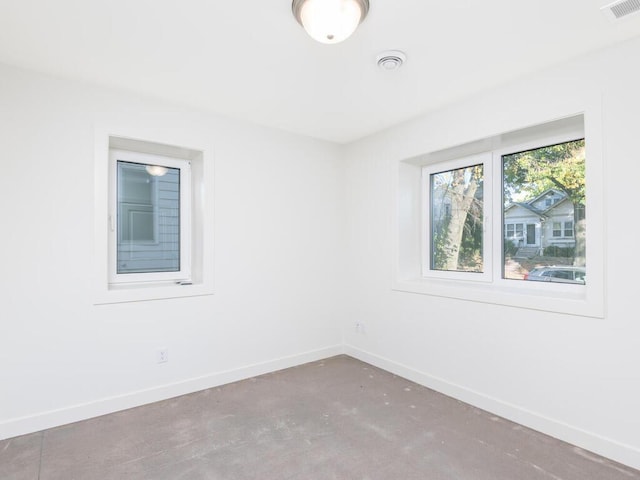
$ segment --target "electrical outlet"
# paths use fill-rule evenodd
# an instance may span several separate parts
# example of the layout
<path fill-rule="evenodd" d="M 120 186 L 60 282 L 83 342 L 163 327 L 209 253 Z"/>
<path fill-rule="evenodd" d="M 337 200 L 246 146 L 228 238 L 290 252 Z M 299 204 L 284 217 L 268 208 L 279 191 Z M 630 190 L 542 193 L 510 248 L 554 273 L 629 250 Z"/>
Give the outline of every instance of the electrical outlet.
<path fill-rule="evenodd" d="M 168 354 L 168 348 L 162 348 L 157 351 L 157 363 L 164 363 L 168 362 L 169 359 Z"/>

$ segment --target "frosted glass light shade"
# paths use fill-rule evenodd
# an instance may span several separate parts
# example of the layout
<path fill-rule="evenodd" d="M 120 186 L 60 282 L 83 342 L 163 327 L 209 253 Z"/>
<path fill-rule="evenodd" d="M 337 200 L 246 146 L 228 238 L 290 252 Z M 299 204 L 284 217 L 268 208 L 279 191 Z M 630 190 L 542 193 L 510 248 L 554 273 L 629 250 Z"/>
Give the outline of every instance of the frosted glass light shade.
<path fill-rule="evenodd" d="M 340 42 L 348 38 L 355 30 L 367 14 L 369 7 L 369 0 L 294 0 L 292 6 L 294 16 L 312 38 L 322 43 L 331 44 Z"/>
<path fill-rule="evenodd" d="M 155 165 L 147 165 L 145 168 L 148 174 L 154 176 L 163 176 L 168 172 L 168 168 L 163 166 Z"/>

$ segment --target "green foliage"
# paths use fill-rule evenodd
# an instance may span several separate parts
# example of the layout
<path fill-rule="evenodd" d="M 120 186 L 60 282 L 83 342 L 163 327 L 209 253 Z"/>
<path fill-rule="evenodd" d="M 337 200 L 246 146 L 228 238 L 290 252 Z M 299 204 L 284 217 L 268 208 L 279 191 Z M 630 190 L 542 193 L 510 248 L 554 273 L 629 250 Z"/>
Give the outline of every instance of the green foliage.
<path fill-rule="evenodd" d="M 514 256 L 518 250 L 518 246 L 513 243 L 510 239 L 505 238 L 503 243 L 504 247 L 504 254 L 507 256 Z"/>
<path fill-rule="evenodd" d="M 433 268 L 437 270 L 442 270 L 446 268 L 447 261 L 451 253 L 450 251 L 451 247 L 448 238 L 449 225 L 451 221 L 451 216 L 447 215 L 443 220 L 442 224 L 439 229 L 434 230 L 433 235 Z"/>
<path fill-rule="evenodd" d="M 573 263 L 577 265 L 584 265 L 586 261 L 585 228 L 586 181 L 585 176 L 586 163 L 585 158 L 585 141 L 582 139 L 503 156 L 504 196 L 505 207 L 511 202 L 531 199 L 550 189 L 554 189 L 563 192 L 571 202 L 573 206 L 573 216 L 575 245 Z"/>
<path fill-rule="evenodd" d="M 585 143 L 583 139 L 503 156 L 503 167 L 505 187 L 505 205 L 513 201 L 515 197 L 532 198 L 551 188 L 562 191 L 566 194 L 575 206 L 585 204 Z"/>

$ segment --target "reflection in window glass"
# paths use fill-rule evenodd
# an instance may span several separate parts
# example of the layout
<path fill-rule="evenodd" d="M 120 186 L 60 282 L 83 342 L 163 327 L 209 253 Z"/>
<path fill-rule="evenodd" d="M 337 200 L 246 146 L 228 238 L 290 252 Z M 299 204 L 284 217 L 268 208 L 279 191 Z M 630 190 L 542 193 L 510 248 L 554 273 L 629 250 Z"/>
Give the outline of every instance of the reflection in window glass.
<path fill-rule="evenodd" d="M 582 139 L 502 156 L 504 205 L 503 209 L 504 225 L 519 222 L 526 225 L 525 241 L 519 241 L 510 228 L 505 228 L 503 235 L 504 278 L 526 280 L 584 284 L 586 269 L 586 228 L 585 143 Z"/>
<path fill-rule="evenodd" d="M 438 173 L 430 175 L 431 219 L 431 230 L 430 234 L 431 246 L 431 266 L 433 270 L 474 272 L 483 272 L 483 166 L 480 164 Z"/>
<path fill-rule="evenodd" d="M 161 167 L 129 162 L 117 161 L 117 273 L 175 272 L 180 270 L 180 170 L 176 168 Z"/>

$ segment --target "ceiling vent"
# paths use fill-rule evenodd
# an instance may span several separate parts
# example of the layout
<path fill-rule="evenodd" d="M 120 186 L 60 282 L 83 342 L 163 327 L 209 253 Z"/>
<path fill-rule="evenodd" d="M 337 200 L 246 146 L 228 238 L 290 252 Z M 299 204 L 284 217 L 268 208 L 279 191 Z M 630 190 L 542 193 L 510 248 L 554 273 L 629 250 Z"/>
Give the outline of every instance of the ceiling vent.
<path fill-rule="evenodd" d="M 386 70 L 395 70 L 401 67 L 406 60 L 406 56 L 403 52 L 396 50 L 389 50 L 381 53 L 377 57 L 377 64 L 381 69 Z"/>
<path fill-rule="evenodd" d="M 601 8 L 602 12 L 611 20 L 617 20 L 635 13 L 640 12 L 640 0 L 621 0 L 612 3 Z"/>

